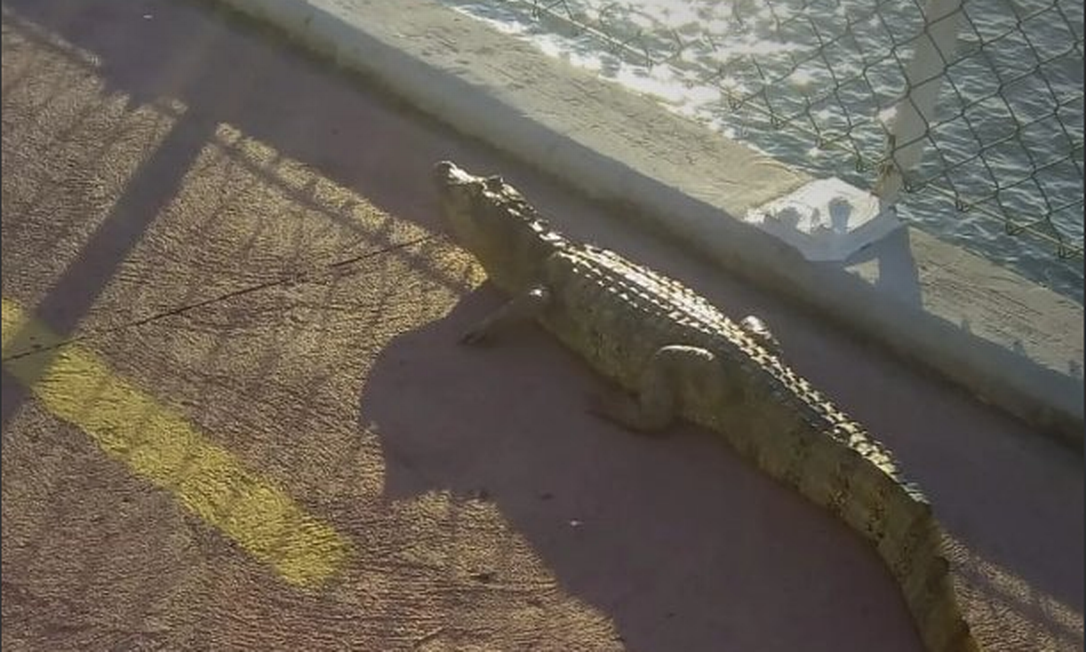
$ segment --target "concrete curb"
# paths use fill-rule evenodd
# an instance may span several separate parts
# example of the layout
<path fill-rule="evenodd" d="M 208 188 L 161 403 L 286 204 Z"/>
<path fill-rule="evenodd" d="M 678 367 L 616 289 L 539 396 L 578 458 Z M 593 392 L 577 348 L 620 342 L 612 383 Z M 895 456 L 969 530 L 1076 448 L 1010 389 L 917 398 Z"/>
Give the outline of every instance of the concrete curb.
<path fill-rule="evenodd" d="M 394 93 L 460 131 L 483 140 L 594 197 L 629 208 L 630 213 L 737 274 L 799 300 L 862 335 L 882 343 L 909 360 L 923 364 L 1076 449 L 1083 447 L 1083 307 L 913 228 L 843 264 L 809 263 L 790 247 L 736 218 L 811 181 L 806 175 L 666 111 L 659 104 L 574 69 L 518 40 L 430 0 L 219 0 L 234 9 L 278 27 L 295 40 L 380 83 Z"/>

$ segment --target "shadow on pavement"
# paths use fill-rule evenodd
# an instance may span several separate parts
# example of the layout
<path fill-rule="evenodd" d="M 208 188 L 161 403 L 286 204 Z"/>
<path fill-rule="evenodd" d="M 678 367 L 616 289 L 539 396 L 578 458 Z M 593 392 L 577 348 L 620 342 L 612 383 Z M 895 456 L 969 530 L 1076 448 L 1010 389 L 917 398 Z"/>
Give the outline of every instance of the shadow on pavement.
<path fill-rule="evenodd" d="M 81 251 L 80 256 L 69 265 L 35 309 L 38 318 L 50 324 L 53 331 L 63 337 L 72 333 L 81 319 L 87 314 L 120 265 L 180 187 L 182 179 L 191 166 L 204 143 L 213 132 L 214 125 L 199 119 L 182 118 L 165 139 L 141 165 L 130 181 L 124 194 Z M 6 428 L 18 406 L 18 401 L 5 400 L 0 418 L 0 428 Z M 8 335 L 14 341 L 20 341 L 26 334 Z M 49 361 L 42 359 L 38 365 L 39 369 L 46 369 Z M 29 385 L 34 380 L 24 379 Z"/>
<path fill-rule="evenodd" d="M 641 438 L 601 423 L 583 412 L 589 395 L 603 386 L 542 331 L 529 327 L 482 348 L 455 345 L 458 335 L 499 302 L 498 293 L 487 284 L 461 301 L 448 317 L 402 336 L 384 348 L 368 378 L 361 402 L 362 427 L 379 433 L 386 458 L 386 492 L 391 500 L 410 499 L 430 491 L 450 491 L 461 500 L 485 495 L 531 544 L 565 589 L 610 614 L 631 650 L 712 650 L 725 642 L 736 649 L 779 650 L 915 650 L 918 646 L 899 596 L 875 555 L 848 531 L 744 464 L 710 436 L 693 428 L 678 428 L 670 439 Z M 511 569 L 493 568 L 497 583 Z"/>

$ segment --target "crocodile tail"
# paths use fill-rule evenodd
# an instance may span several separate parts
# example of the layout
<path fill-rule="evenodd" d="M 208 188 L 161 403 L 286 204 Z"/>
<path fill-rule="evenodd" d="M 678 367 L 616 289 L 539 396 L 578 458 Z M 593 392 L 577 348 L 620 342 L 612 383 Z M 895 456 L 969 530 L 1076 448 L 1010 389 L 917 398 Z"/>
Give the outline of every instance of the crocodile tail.
<path fill-rule="evenodd" d="M 930 505 L 918 491 L 909 484 L 894 482 L 896 489 L 885 496 L 885 529 L 877 542 L 877 550 L 899 584 L 910 612 L 927 649 L 931 652 L 982 652 L 962 613 L 952 575 L 952 568 L 948 558 L 950 540 L 934 516 Z"/>
<path fill-rule="evenodd" d="M 891 453 L 853 421 L 824 402 L 821 409 L 834 422 L 831 427 L 814 426 L 796 416 L 796 411 L 771 411 L 759 417 L 781 420 L 767 425 L 782 436 L 771 439 L 737 436 L 743 429 L 723 429 L 731 444 L 765 471 L 834 515 L 873 544 L 899 585 L 915 625 L 928 652 L 983 652 L 961 611 L 950 561 L 953 542 L 935 519 L 930 503 L 915 486 L 904 480 Z M 805 386 L 805 381 L 793 378 L 792 383 L 799 387 L 810 406 L 821 397 Z"/>
<path fill-rule="evenodd" d="M 948 556 L 951 542 L 935 519 L 929 502 L 914 485 L 903 480 L 890 453 L 858 431 L 852 434 L 851 444 L 846 444 L 843 438 L 818 438 L 806 445 L 784 478 L 812 501 L 823 506 L 872 543 L 900 586 L 910 613 L 929 652 L 982 652 L 960 610 Z"/>

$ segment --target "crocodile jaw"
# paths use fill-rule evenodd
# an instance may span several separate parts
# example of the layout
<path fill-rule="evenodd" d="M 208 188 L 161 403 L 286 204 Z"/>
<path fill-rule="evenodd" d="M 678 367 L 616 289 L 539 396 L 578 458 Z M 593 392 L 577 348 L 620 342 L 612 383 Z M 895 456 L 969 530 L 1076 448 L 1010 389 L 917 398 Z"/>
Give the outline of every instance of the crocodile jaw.
<path fill-rule="evenodd" d="M 451 161 L 443 160 L 434 165 L 432 171 L 433 179 L 440 189 L 441 188 L 470 183 L 478 180 L 478 178 L 466 172 Z"/>
<path fill-rule="evenodd" d="M 443 219 L 453 232 L 453 236 L 466 248 L 471 249 L 478 227 L 474 224 L 479 214 L 476 208 L 477 201 L 482 191 L 482 179 L 468 173 L 449 161 L 441 161 L 434 165 L 432 175 L 437 191 Z"/>
<path fill-rule="evenodd" d="M 543 261 L 558 245 L 557 234 L 552 236 L 548 226 L 527 204 L 519 192 L 498 176 L 483 177 L 470 174 L 448 160 L 433 165 L 432 176 L 437 188 L 443 218 L 457 243 L 473 254 L 486 270 L 491 280 L 511 294 L 523 292 L 538 280 Z"/>

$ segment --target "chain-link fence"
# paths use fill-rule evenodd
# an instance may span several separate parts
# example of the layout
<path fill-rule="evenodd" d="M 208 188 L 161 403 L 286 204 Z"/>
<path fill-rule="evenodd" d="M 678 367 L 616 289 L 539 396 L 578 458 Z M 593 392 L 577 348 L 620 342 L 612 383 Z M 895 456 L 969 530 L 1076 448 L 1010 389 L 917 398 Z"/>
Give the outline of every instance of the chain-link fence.
<path fill-rule="evenodd" d="M 1015 257 L 1028 245 L 1051 264 L 1054 257 L 1081 260 L 1083 248 L 1083 2 L 1079 0 L 627 0 L 445 0 L 508 30 L 533 35 L 545 48 L 671 102 L 679 111 L 696 115 L 737 138 L 817 174 L 839 176 L 896 201 L 899 189 L 922 221 L 987 222 L 979 237 L 1002 241 L 992 247 L 1008 247 L 995 231 L 1034 236 L 1029 244 L 1018 238 L 1017 251 L 989 252 L 994 257 Z M 930 204 L 936 196 L 952 199 L 956 210 Z"/>

